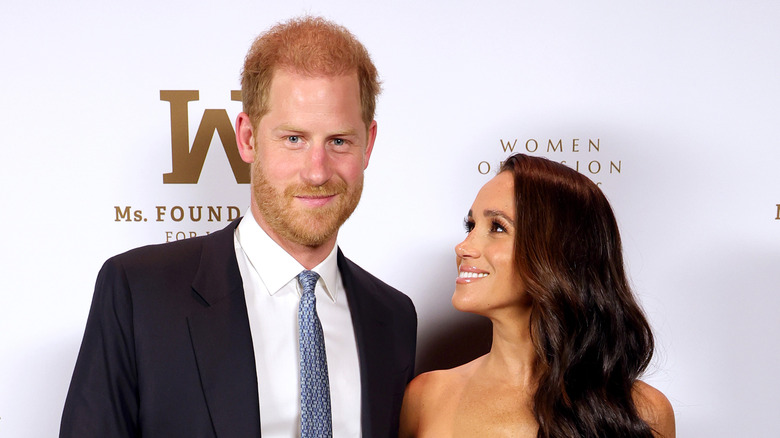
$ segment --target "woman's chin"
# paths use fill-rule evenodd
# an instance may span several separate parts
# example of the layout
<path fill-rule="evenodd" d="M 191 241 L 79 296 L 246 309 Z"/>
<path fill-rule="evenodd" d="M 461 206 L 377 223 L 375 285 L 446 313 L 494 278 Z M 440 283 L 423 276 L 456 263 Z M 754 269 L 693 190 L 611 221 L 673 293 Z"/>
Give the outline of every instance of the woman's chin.
<path fill-rule="evenodd" d="M 483 314 L 479 301 L 472 295 L 465 292 L 460 291 L 456 288 L 451 301 L 454 308 L 459 311 L 464 312 L 470 313 Z"/>

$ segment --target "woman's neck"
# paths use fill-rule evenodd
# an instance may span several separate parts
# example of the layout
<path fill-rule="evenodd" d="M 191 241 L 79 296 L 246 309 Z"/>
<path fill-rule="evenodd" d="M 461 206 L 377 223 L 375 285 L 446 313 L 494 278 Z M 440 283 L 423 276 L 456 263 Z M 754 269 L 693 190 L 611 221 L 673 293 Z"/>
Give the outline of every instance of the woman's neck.
<path fill-rule="evenodd" d="M 493 325 L 493 338 L 490 352 L 485 357 L 485 366 L 492 376 L 504 376 L 507 384 L 522 387 L 530 388 L 534 381 L 534 366 L 536 362 L 536 354 L 530 332 L 530 312 L 524 312 L 520 315 L 513 315 L 507 318 L 491 318 Z"/>

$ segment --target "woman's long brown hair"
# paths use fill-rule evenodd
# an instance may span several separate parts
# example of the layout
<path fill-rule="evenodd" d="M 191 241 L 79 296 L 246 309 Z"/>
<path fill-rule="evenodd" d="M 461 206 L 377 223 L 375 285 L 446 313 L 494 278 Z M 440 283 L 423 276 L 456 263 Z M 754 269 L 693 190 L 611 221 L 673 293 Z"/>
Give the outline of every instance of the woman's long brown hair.
<path fill-rule="evenodd" d="M 655 345 L 650 327 L 630 288 L 625 274 L 618 226 L 609 203 L 599 188 L 585 176 L 566 166 L 543 158 L 517 154 L 510 157 L 500 168 L 513 174 L 516 200 L 516 221 L 515 258 L 527 292 L 532 300 L 530 328 L 537 357 L 536 369 L 538 386 L 533 401 L 534 413 L 539 426 L 538 437 L 652 437 L 651 427 L 640 418 L 632 397 L 632 387 L 651 359 Z"/>

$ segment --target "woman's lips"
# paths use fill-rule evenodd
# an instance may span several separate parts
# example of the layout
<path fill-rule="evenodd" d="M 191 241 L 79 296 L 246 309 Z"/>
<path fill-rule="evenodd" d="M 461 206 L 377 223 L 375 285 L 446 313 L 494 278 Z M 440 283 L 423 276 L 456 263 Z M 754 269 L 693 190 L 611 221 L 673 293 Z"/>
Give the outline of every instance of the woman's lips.
<path fill-rule="evenodd" d="M 464 284 L 473 282 L 486 277 L 490 274 L 489 273 L 478 269 L 473 267 L 469 267 L 461 266 L 459 269 L 457 278 L 455 283 Z"/>

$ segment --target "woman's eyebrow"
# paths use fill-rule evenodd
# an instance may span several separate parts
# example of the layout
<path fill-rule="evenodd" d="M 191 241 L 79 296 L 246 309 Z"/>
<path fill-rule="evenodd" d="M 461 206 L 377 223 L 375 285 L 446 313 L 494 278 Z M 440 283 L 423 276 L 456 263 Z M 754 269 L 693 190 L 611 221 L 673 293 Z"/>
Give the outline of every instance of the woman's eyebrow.
<path fill-rule="evenodd" d="M 487 209 L 483 211 L 483 215 L 486 217 L 500 217 L 504 219 L 513 225 L 514 225 L 514 221 L 509 215 L 504 212 L 500 210 L 495 210 Z"/>

